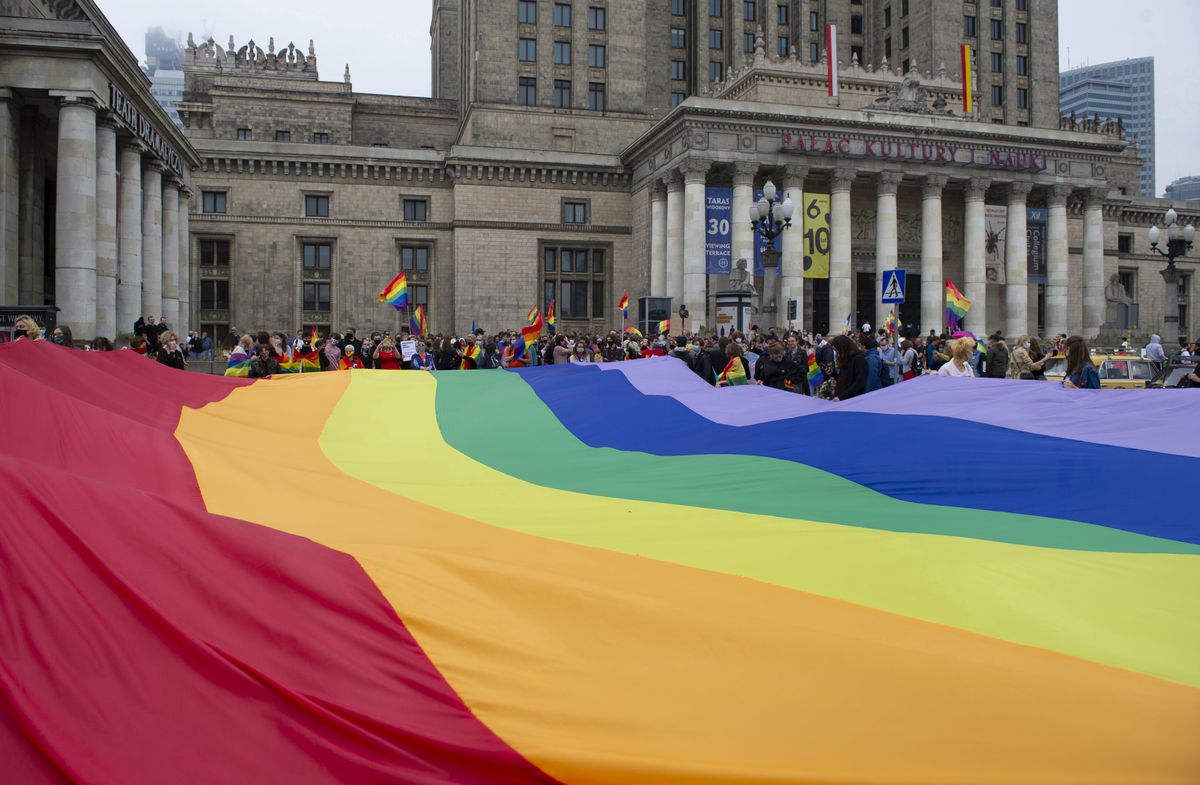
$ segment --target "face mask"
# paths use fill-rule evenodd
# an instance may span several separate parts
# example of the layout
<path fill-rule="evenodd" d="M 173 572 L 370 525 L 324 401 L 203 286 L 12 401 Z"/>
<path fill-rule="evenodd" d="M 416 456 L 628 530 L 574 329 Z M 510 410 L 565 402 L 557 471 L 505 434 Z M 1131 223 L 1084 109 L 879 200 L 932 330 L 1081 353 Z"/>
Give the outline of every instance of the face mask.
<path fill-rule="evenodd" d="M 1024 344 L 1023 342 L 1023 348 L 1027 349 L 1027 350 L 1031 348 L 1031 344 L 1029 342 L 1025 342 Z"/>
<path fill-rule="evenodd" d="M 64 344 L 65 340 L 64 336 L 60 335 L 54 335 L 51 337 L 51 341 L 56 344 L 60 345 Z"/>

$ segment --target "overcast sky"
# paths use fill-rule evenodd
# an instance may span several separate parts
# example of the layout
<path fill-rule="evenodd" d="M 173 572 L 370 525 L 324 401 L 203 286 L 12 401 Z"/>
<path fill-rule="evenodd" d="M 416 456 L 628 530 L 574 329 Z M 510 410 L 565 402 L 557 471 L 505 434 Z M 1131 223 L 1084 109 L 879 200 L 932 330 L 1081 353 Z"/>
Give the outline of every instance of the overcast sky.
<path fill-rule="evenodd" d="M 395 0 L 388 2 L 341 0 L 332 6 L 327 0 L 207 0 L 203 3 L 164 3 L 159 0 L 99 0 L 102 9 L 139 59 L 144 59 L 144 32 L 157 24 L 185 39 L 191 31 L 199 42 L 210 34 L 224 46 L 232 33 L 239 48 L 251 38 L 265 48 L 272 35 L 278 48 L 292 42 L 306 50 L 308 39 L 314 39 L 322 79 L 338 81 L 348 62 L 356 91 L 422 96 L 430 92 L 430 49 L 429 30 L 432 0 Z M 1060 68 L 1134 57 L 1154 56 L 1156 85 L 1157 187 L 1159 195 L 1167 184 L 1183 175 L 1200 175 L 1200 147 L 1194 141 L 1200 121 L 1197 86 L 1200 69 L 1200 0 L 1157 0 L 1141 3 L 1124 0 L 1060 0 Z"/>

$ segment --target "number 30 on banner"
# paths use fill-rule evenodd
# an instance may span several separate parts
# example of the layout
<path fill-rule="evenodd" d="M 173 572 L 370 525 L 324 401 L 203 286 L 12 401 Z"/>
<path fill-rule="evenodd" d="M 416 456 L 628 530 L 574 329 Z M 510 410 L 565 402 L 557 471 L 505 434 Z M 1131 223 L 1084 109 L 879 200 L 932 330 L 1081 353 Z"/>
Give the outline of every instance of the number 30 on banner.
<path fill-rule="evenodd" d="M 723 219 L 709 218 L 707 235 L 715 235 L 724 236 L 729 234 L 730 230 L 730 225 L 729 220 Z"/>

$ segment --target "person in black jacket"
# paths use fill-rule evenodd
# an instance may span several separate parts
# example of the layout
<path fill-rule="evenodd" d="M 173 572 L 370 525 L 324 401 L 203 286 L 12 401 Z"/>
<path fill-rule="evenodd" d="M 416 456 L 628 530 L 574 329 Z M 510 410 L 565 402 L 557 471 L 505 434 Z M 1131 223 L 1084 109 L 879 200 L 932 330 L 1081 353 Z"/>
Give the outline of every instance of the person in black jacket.
<path fill-rule="evenodd" d="M 167 335 L 166 345 L 157 351 L 156 358 L 159 363 L 181 370 L 185 370 L 187 366 L 186 360 L 184 354 L 179 345 L 177 336 L 172 333 Z"/>
<path fill-rule="evenodd" d="M 248 374 L 249 378 L 263 378 L 273 374 L 277 374 L 281 373 L 281 369 L 269 346 L 265 344 L 259 346 L 255 357 L 251 360 Z"/>
<path fill-rule="evenodd" d="M 832 345 L 836 354 L 838 375 L 837 379 L 835 400 L 847 400 L 865 393 L 868 379 L 868 367 L 865 355 L 854 341 L 844 334 L 833 337 Z"/>
<path fill-rule="evenodd" d="M 777 341 L 772 341 L 768 346 L 767 353 L 759 358 L 755 366 L 755 379 L 757 384 L 783 390 L 791 390 L 794 383 L 795 370 L 793 361 L 785 352 L 783 345 Z"/>

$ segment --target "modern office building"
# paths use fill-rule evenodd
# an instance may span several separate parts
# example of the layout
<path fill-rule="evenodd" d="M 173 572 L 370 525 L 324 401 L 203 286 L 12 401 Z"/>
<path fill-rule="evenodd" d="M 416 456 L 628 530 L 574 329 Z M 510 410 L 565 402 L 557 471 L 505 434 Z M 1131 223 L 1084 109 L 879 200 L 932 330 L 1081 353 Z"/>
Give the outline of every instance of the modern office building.
<path fill-rule="evenodd" d="M 177 105 L 183 98 L 185 79 L 182 71 L 157 68 L 151 76 L 151 94 L 168 115 L 176 126 L 182 130 L 183 126 L 178 114 Z"/>
<path fill-rule="evenodd" d="M 1165 188 L 1164 198 L 1174 200 L 1200 200 L 1200 176 L 1185 176 L 1174 181 Z"/>
<path fill-rule="evenodd" d="M 1139 179 L 1139 196 L 1155 197 L 1154 68 L 1153 56 L 1078 67 L 1062 73 L 1059 78 L 1060 87 L 1059 110 L 1062 115 L 1074 115 L 1079 118 L 1121 119 L 1127 131 L 1127 138 L 1136 144 L 1143 163 Z"/>

